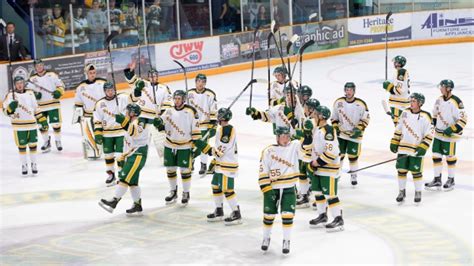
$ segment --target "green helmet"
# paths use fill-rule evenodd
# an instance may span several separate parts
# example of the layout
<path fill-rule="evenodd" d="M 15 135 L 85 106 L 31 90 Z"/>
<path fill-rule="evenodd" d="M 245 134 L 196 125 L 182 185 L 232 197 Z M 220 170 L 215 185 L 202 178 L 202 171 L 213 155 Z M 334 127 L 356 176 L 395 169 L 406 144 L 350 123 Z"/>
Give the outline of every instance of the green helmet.
<path fill-rule="evenodd" d="M 405 66 L 407 61 L 405 57 L 400 55 L 397 55 L 397 56 L 393 58 L 393 62 L 395 62 L 399 64 L 400 64 L 401 67 L 404 67 Z"/>
<path fill-rule="evenodd" d="M 226 108 L 221 108 L 218 110 L 217 119 L 220 121 L 230 121 L 232 117 L 232 113 L 230 109 Z"/>
<path fill-rule="evenodd" d="M 14 80 L 15 85 L 16 83 L 21 81 L 24 82 L 25 82 L 25 79 L 21 76 L 16 76 L 15 75 Z"/>
<path fill-rule="evenodd" d="M 419 93 L 415 93 L 417 92 L 410 94 L 410 98 L 413 98 L 417 100 L 421 107 L 425 102 L 425 96 L 423 94 Z"/>
<path fill-rule="evenodd" d="M 115 89 L 115 87 L 113 83 L 109 81 L 108 81 L 104 83 L 103 86 L 103 90 L 106 91 L 108 89 Z"/>
<path fill-rule="evenodd" d="M 439 85 L 442 86 L 447 87 L 453 89 L 454 87 L 454 82 L 452 80 L 448 79 L 445 79 L 441 81 Z"/>
<path fill-rule="evenodd" d="M 312 90 L 309 86 L 305 85 L 301 86 L 298 90 L 298 93 L 303 96 L 306 96 L 311 97 L 312 95 Z"/>
<path fill-rule="evenodd" d="M 39 59 L 36 59 L 33 61 L 34 65 L 40 64 L 44 64 L 45 63 L 41 60 L 43 59 L 37 58 Z"/>
<path fill-rule="evenodd" d="M 325 106 L 319 105 L 316 110 L 316 111 L 322 115 L 325 120 L 329 119 L 331 115 L 331 112 L 329 108 Z"/>
<path fill-rule="evenodd" d="M 346 88 L 353 88 L 354 92 L 356 88 L 356 86 L 354 82 L 346 82 L 344 86 L 344 90 Z"/>
<path fill-rule="evenodd" d="M 273 76 L 274 75 L 278 73 L 280 73 L 286 76 L 287 74 L 286 68 L 282 66 L 278 66 L 280 67 L 276 67 L 273 72 Z"/>
<path fill-rule="evenodd" d="M 129 115 L 133 114 L 135 116 L 139 116 L 141 113 L 141 109 L 139 105 L 135 103 L 131 103 L 127 105 L 126 110 L 128 111 Z"/>
<path fill-rule="evenodd" d="M 275 135 L 279 136 L 281 135 L 288 134 L 289 136 L 290 132 L 290 128 L 288 127 L 282 126 L 278 126 L 280 127 L 276 127 L 275 131 Z"/>
<path fill-rule="evenodd" d="M 307 100 L 305 104 L 311 109 L 317 110 L 318 106 L 320 106 L 320 102 L 316 99 L 315 98 L 311 98 Z"/>
<path fill-rule="evenodd" d="M 173 98 L 175 98 L 177 96 L 181 96 L 183 100 L 183 102 L 186 98 L 186 92 L 182 90 L 176 90 L 173 94 Z"/>
<path fill-rule="evenodd" d="M 294 87 L 291 83 L 287 83 L 289 84 L 284 87 L 284 92 L 285 94 L 293 92 L 293 94 L 296 94 L 296 89 Z"/>
<path fill-rule="evenodd" d="M 195 79 L 197 81 L 198 79 L 201 80 L 207 81 L 207 76 L 204 74 L 201 73 L 197 74 L 197 75 Z"/>
<path fill-rule="evenodd" d="M 151 68 L 148 72 L 148 77 L 154 76 L 154 75 L 158 76 L 159 74 L 159 73 L 155 68 Z"/>

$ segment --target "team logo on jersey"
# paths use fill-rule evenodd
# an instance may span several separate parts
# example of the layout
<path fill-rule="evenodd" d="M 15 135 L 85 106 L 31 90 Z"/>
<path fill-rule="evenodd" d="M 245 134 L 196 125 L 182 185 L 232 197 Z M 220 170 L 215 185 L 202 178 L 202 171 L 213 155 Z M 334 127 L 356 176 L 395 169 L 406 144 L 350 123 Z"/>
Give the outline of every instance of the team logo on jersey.
<path fill-rule="evenodd" d="M 100 108 L 106 108 L 106 105 L 103 101 L 100 105 Z"/>
<path fill-rule="evenodd" d="M 221 140 L 222 142 L 227 143 L 229 142 L 229 137 L 227 136 L 223 136 Z"/>
<path fill-rule="evenodd" d="M 463 103 L 461 101 L 459 104 L 459 109 L 464 109 Z"/>
<path fill-rule="evenodd" d="M 327 135 L 326 133 L 325 140 L 330 140 L 328 141 L 334 140 L 334 135 L 330 133 L 328 133 Z"/>
<path fill-rule="evenodd" d="M 343 108 L 343 103 L 342 102 L 338 102 L 338 108 Z"/>
<path fill-rule="evenodd" d="M 404 76 L 403 75 L 399 75 L 398 78 L 398 80 L 403 81 L 404 80 Z"/>

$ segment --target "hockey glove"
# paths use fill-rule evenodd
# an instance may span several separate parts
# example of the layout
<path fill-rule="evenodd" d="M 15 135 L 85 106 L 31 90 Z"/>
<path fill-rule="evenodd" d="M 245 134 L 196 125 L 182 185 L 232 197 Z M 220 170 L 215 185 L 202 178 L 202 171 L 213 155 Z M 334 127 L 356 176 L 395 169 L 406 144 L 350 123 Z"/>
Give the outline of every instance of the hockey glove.
<path fill-rule="evenodd" d="M 38 101 L 39 100 L 42 98 L 42 93 L 40 92 L 34 92 L 35 97 Z"/>
<path fill-rule="evenodd" d="M 384 81 L 383 84 L 383 89 L 388 90 L 386 91 L 390 91 L 393 87 L 394 85 L 389 81 Z"/>
<path fill-rule="evenodd" d="M 298 120 L 295 118 L 293 118 L 290 122 L 290 123 L 293 129 L 294 128 L 298 125 Z"/>
<path fill-rule="evenodd" d="M 14 100 L 8 105 L 7 112 L 8 114 L 12 114 L 15 113 L 16 109 L 18 106 L 18 101 Z"/>
<path fill-rule="evenodd" d="M 311 134 L 313 129 L 314 129 L 314 126 L 311 120 L 310 121 L 309 119 L 304 122 L 303 129 L 305 134 Z"/>
<path fill-rule="evenodd" d="M 53 93 L 53 98 L 55 99 L 59 99 L 62 95 L 61 91 L 59 90 L 55 90 Z"/>
<path fill-rule="evenodd" d="M 153 122 L 153 126 L 159 130 L 162 128 L 163 124 L 163 120 L 159 117 L 155 118 L 154 118 Z"/>
<path fill-rule="evenodd" d="M 254 115 L 257 111 L 256 108 L 252 107 L 247 107 L 246 110 L 246 115 L 250 115 L 250 116 Z"/>
<path fill-rule="evenodd" d="M 423 156 L 425 155 L 427 151 L 424 147 L 418 146 L 416 149 L 416 155 L 414 156 Z"/>
<path fill-rule="evenodd" d="M 450 127 L 446 128 L 443 132 L 443 134 L 449 137 L 452 135 L 453 131 L 454 130 Z"/>
<path fill-rule="evenodd" d="M 142 89 L 144 88 L 145 84 L 143 80 L 141 80 L 137 82 L 134 90 L 134 96 L 136 97 L 140 97 L 142 94 Z"/>
<path fill-rule="evenodd" d="M 397 153 L 398 151 L 398 144 L 395 144 L 391 143 L 390 146 L 390 151 L 393 153 Z"/>
<path fill-rule="evenodd" d="M 293 140 L 296 140 L 294 139 L 298 140 L 303 139 L 304 135 L 302 130 L 298 129 L 297 130 L 296 128 L 295 133 L 292 137 Z"/>
<path fill-rule="evenodd" d="M 350 134 L 350 138 L 356 139 L 362 135 L 362 131 L 358 128 L 356 126 L 353 130 L 351 136 Z"/>
<path fill-rule="evenodd" d="M 118 114 L 116 115 L 115 116 L 115 121 L 120 124 L 122 124 L 124 122 L 125 118 L 126 117 L 122 114 Z"/>
<path fill-rule="evenodd" d="M 96 144 L 101 145 L 103 144 L 103 135 L 97 134 L 99 135 L 95 135 L 95 140 Z"/>

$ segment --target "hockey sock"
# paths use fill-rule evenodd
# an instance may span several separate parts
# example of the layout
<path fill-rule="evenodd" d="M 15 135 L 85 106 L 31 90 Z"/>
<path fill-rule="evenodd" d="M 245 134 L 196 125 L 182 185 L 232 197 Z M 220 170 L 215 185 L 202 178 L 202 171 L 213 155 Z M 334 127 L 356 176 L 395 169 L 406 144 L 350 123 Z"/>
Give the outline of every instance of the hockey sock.
<path fill-rule="evenodd" d="M 336 197 L 328 199 L 328 202 L 329 208 L 333 217 L 334 218 L 341 215 L 342 214 L 340 204 L 340 202 L 337 196 Z"/>
<path fill-rule="evenodd" d="M 238 210 L 237 205 L 238 207 L 237 198 L 235 192 L 233 190 L 229 190 L 224 193 L 227 201 L 231 209 L 234 211 Z"/>
<path fill-rule="evenodd" d="M 323 193 L 318 191 L 315 196 L 316 200 L 318 214 L 321 214 L 326 213 L 327 203 L 326 199 L 324 195 L 321 194 Z"/>
<path fill-rule="evenodd" d="M 208 159 L 208 155 L 206 154 L 201 154 L 200 157 L 201 163 L 203 163 L 207 165 Z"/>
<path fill-rule="evenodd" d="M 222 207 L 224 198 L 224 194 L 223 193 L 219 188 L 218 186 L 214 186 L 213 184 L 213 190 L 212 188 L 213 193 L 213 197 L 216 207 Z"/>
<path fill-rule="evenodd" d="M 114 167 L 115 161 L 114 154 L 106 154 L 104 155 L 106 167 L 107 172 L 108 171 L 114 171 Z"/>
<path fill-rule="evenodd" d="M 443 166 L 442 165 L 442 158 L 440 154 L 434 153 L 432 158 L 433 162 L 434 176 L 437 177 L 441 175 Z"/>
<path fill-rule="evenodd" d="M 54 125 L 52 126 L 53 128 L 55 139 L 56 140 L 61 140 L 61 125 Z"/>
<path fill-rule="evenodd" d="M 191 173 L 190 169 L 186 168 L 180 168 L 181 172 L 181 176 L 183 185 L 183 192 L 188 192 L 190 191 L 191 183 Z"/>
<path fill-rule="evenodd" d="M 29 146 L 29 150 L 31 163 L 36 163 L 37 161 L 37 147 L 36 143 L 30 143 Z"/>
<path fill-rule="evenodd" d="M 350 171 L 354 171 L 358 169 L 358 156 L 355 157 L 351 157 L 349 154 L 349 159 Z"/>
<path fill-rule="evenodd" d="M 26 146 L 20 146 L 18 147 L 19 151 L 20 159 L 22 165 L 28 164 L 27 163 L 27 157 L 26 150 Z"/>
<path fill-rule="evenodd" d="M 399 189 L 401 190 L 406 188 L 407 176 L 407 170 L 398 169 L 398 179 Z"/>
<path fill-rule="evenodd" d="M 42 131 L 40 130 L 42 137 L 44 142 L 47 142 L 49 139 L 49 135 L 48 131 Z"/>
<path fill-rule="evenodd" d="M 273 214 L 264 214 L 263 225 L 263 234 L 264 238 L 269 238 L 271 234 L 272 227 L 275 217 L 275 215 Z"/>
<path fill-rule="evenodd" d="M 119 199 L 123 197 L 123 195 L 127 192 L 128 188 L 128 185 L 124 183 L 120 182 L 116 187 L 115 192 L 115 198 Z"/>
<path fill-rule="evenodd" d="M 283 239 L 286 240 L 290 240 L 291 235 L 291 231 L 293 224 L 293 220 L 294 214 L 290 212 L 282 212 L 281 214 L 282 218 L 283 232 Z"/>
<path fill-rule="evenodd" d="M 309 187 L 310 187 L 308 178 L 303 178 L 305 179 L 300 179 L 299 182 L 300 185 L 299 190 L 302 195 L 304 195 L 308 193 Z"/>
<path fill-rule="evenodd" d="M 415 187 L 415 191 L 421 191 L 422 189 L 422 177 L 423 177 L 421 172 L 416 172 L 414 173 L 412 172 L 413 179 Z"/>
<path fill-rule="evenodd" d="M 139 186 L 131 186 L 130 189 L 131 194 L 132 198 L 135 203 L 138 203 L 141 197 L 141 190 Z"/>
<path fill-rule="evenodd" d="M 455 156 L 450 156 L 445 160 L 447 160 L 448 168 L 448 177 L 453 178 L 454 178 L 455 174 L 455 168 L 457 160 L 457 157 Z"/>
<path fill-rule="evenodd" d="M 176 168 L 174 167 L 167 167 L 167 175 L 170 188 L 170 190 L 176 190 L 177 184 L 177 177 Z"/>

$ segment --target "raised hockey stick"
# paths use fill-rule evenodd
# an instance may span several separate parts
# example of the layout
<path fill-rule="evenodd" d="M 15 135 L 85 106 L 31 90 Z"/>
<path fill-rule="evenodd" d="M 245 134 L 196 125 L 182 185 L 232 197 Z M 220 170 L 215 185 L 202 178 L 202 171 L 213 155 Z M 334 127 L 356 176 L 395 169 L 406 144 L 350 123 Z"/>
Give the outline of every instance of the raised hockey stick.
<path fill-rule="evenodd" d="M 404 154 L 406 155 L 402 155 L 399 157 L 395 158 L 384 161 L 371 165 L 355 170 L 351 171 L 346 172 L 350 174 L 355 173 L 364 170 L 380 165 L 394 161 L 408 157 L 410 155 Z"/>
<path fill-rule="evenodd" d="M 285 61 L 284 61 L 282 52 L 281 47 L 281 42 L 280 44 L 280 48 L 278 45 L 275 34 L 277 32 L 279 32 L 279 27 L 277 23 L 276 23 L 274 19 L 271 23 L 271 30 L 273 34 L 272 34 L 275 44 L 276 48 L 281 59 L 282 65 L 287 71 L 288 74 L 289 72 L 286 66 Z"/>
<path fill-rule="evenodd" d="M 255 44 L 256 38 L 260 25 L 257 25 L 257 26 L 253 34 L 252 52 L 252 56 L 251 73 L 251 80 L 255 79 L 254 78 L 255 59 Z M 250 88 L 249 107 L 252 107 L 253 89 L 253 83 L 251 83 Z"/>
<path fill-rule="evenodd" d="M 296 65 L 298 62 L 299 61 L 300 65 L 300 75 L 299 84 L 301 87 L 302 83 L 302 66 L 303 58 L 302 56 L 305 50 L 306 49 L 310 46 L 311 46 L 316 42 L 313 40 L 311 40 L 305 43 L 299 48 L 298 53 L 299 60 L 297 60 L 293 65 L 292 72 L 291 76 L 294 76 L 295 68 L 296 70 Z"/>
<path fill-rule="evenodd" d="M 293 44 L 299 37 L 297 34 L 294 34 L 288 43 L 286 48 L 287 54 L 288 71 L 289 79 L 289 83 L 292 88 L 293 86 L 292 81 L 291 68 L 291 64 L 290 59 L 291 55 L 290 54 L 290 50 Z M 293 101 L 294 97 L 293 91 L 293 87 L 290 91 L 291 99 L 292 99 L 290 102 L 292 112 L 294 112 L 295 108 Z"/>
<path fill-rule="evenodd" d="M 271 98 L 270 100 L 271 94 L 271 78 L 270 61 L 271 53 L 270 44 L 272 37 L 273 33 L 271 30 L 267 37 L 267 72 L 268 86 L 267 90 L 268 104 L 269 108 L 271 104 Z"/>
<path fill-rule="evenodd" d="M 116 89 L 116 85 L 114 73 L 112 58 L 111 50 L 110 46 L 111 42 L 119 33 L 116 31 L 112 31 L 110 35 L 106 37 L 105 44 L 107 48 L 109 56 L 109 60 L 111 71 L 112 80 L 114 85 L 115 90 Z M 115 98 L 117 106 L 117 109 L 119 105 L 117 95 Z"/>
<path fill-rule="evenodd" d="M 182 64 L 178 61 L 177 60 L 173 60 L 175 63 L 179 65 L 183 72 L 185 81 L 185 85 L 186 93 L 188 92 L 188 87 L 187 74 L 186 69 L 183 64 Z M 186 98 L 187 100 L 187 97 Z"/>
<path fill-rule="evenodd" d="M 385 26 L 385 80 L 389 79 L 388 78 L 388 29 L 389 21 L 388 21 L 392 14 L 392 10 L 391 12 L 390 10 L 386 17 Z"/>
<path fill-rule="evenodd" d="M 12 86 L 12 97 L 14 101 L 15 99 L 15 87 L 14 78 L 12 72 L 11 55 L 8 56 L 9 64 L 9 74 Z"/>

